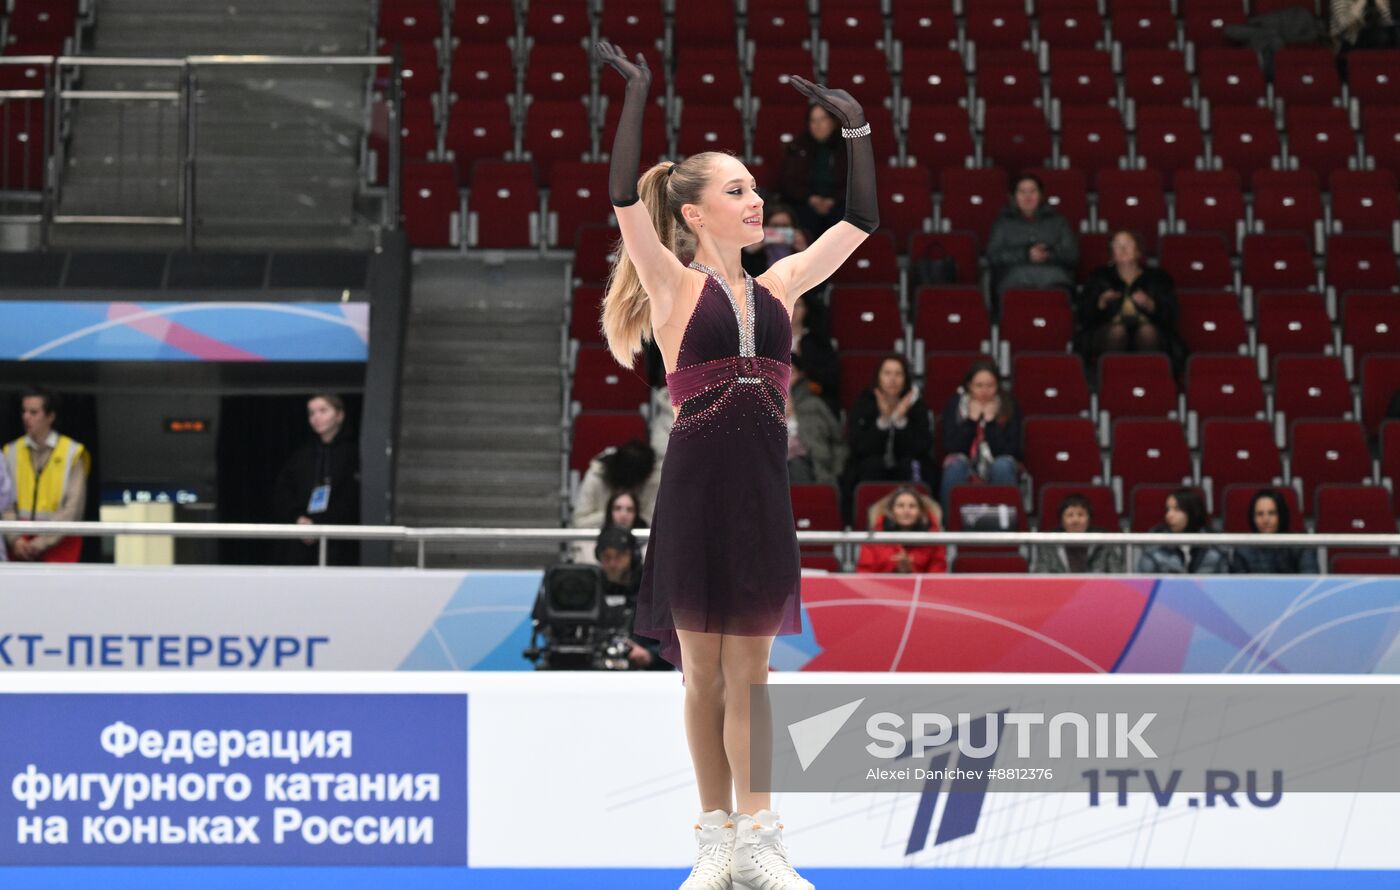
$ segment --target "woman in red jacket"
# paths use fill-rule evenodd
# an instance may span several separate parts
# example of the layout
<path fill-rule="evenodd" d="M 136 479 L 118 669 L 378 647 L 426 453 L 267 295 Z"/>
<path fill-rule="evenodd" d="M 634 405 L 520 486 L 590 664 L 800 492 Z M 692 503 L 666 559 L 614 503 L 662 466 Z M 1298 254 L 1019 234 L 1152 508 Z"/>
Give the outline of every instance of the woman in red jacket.
<path fill-rule="evenodd" d="M 941 509 L 931 497 L 912 487 L 902 486 L 879 500 L 870 509 L 869 526 L 872 530 L 912 532 L 941 531 Z M 871 543 L 861 545 L 856 571 L 870 573 L 931 573 L 947 571 L 946 547 L 940 546 L 927 546 Z"/>

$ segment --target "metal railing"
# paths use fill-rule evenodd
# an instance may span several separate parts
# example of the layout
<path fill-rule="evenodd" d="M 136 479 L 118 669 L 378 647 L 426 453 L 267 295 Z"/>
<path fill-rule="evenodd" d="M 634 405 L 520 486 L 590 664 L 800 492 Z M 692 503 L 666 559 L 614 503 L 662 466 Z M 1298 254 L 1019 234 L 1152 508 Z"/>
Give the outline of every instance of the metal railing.
<path fill-rule="evenodd" d="M 181 538 L 310 539 L 319 541 L 319 565 L 325 565 L 329 540 L 383 541 L 417 544 L 417 567 L 425 568 L 427 544 L 512 542 L 555 543 L 587 542 L 597 539 L 598 529 L 546 528 L 494 528 L 316 525 L 287 524 L 0 521 L 0 535 L 33 534 L 108 538 L 127 535 Z M 1302 547 L 1327 549 L 1387 549 L 1400 547 L 1400 534 L 1257 534 L 1223 533 L 1218 534 L 1015 532 L 891 532 L 797 531 L 799 545 L 889 543 L 931 546 L 965 545 L 983 547 L 1106 545 L 1126 548 L 1126 565 L 1131 567 L 1134 547 L 1172 545 L 1275 547 Z M 639 529 L 632 533 L 643 540 L 649 537 L 649 529 Z"/>
<path fill-rule="evenodd" d="M 363 87 L 359 110 L 358 179 L 356 198 L 383 191 L 380 218 L 370 223 L 384 229 L 398 229 L 400 211 L 401 67 L 396 55 L 334 56 L 194 55 L 181 58 L 121 58 L 65 56 L 0 57 L 0 70 L 22 67 L 32 72 L 33 88 L 0 91 L 0 221 L 40 223 L 39 243 L 48 244 L 51 226 L 69 224 L 183 226 L 187 249 L 194 249 L 200 212 L 198 182 L 201 127 L 199 108 L 206 99 L 201 89 L 201 73 L 238 67 L 281 68 L 363 69 Z M 110 207 L 85 206 L 73 212 L 62 207 L 76 105 L 92 101 L 116 104 L 114 132 L 87 134 L 86 138 L 110 140 L 112 151 L 105 163 L 141 167 L 147 178 L 132 176 L 133 188 L 124 192 L 124 172 L 117 170 L 115 195 L 102 195 Z M 84 87 L 84 70 L 126 71 L 136 78 L 144 70 L 147 83 L 116 89 Z M 167 114 L 157 111 L 152 134 L 139 118 L 131 133 L 126 132 L 127 106 L 170 106 L 175 122 L 166 127 Z M 385 182 L 376 183 L 371 158 L 377 141 L 388 154 Z M 161 171 L 156 181 L 168 182 L 169 195 L 149 195 L 150 171 Z M 384 99 L 383 133 L 376 132 L 375 97 Z M 381 70 L 387 69 L 387 82 L 380 82 Z M 153 73 L 169 70 L 168 78 Z"/>

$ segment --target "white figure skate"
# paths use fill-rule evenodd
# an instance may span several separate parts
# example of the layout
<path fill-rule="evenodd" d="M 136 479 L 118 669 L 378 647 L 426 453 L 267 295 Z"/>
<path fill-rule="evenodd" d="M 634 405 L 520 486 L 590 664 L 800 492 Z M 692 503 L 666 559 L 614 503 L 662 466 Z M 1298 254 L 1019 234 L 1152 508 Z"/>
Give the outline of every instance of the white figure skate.
<path fill-rule="evenodd" d="M 736 834 L 735 824 L 722 809 L 701 814 L 694 827 L 698 846 L 698 855 L 693 869 L 679 890 L 731 890 L 731 873 Z"/>
<path fill-rule="evenodd" d="M 814 885 L 799 875 L 790 864 L 781 836 L 782 827 L 777 813 L 764 809 L 753 816 L 741 815 L 735 817 L 738 827 L 733 858 L 733 890 L 815 890 Z"/>

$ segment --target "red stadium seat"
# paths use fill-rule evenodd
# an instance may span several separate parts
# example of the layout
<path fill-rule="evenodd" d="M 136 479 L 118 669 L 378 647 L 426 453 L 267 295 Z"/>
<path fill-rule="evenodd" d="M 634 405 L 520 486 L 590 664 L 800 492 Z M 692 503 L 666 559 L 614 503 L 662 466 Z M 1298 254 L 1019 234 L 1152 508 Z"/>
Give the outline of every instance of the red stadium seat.
<path fill-rule="evenodd" d="M 538 246 L 540 239 L 540 221 L 538 193 L 532 164 L 526 162 L 478 161 L 472 169 L 468 199 L 468 247 L 491 248 L 518 248 Z"/>
<path fill-rule="evenodd" d="M 1070 483 L 1090 483 L 1102 480 L 1103 468 L 1093 422 L 1086 418 L 1028 417 L 1024 422 L 1024 460 L 1037 492 L 1044 485 L 1057 482 Z"/>
<path fill-rule="evenodd" d="M 1326 279 L 1328 286 L 1343 292 L 1353 290 L 1385 290 L 1400 286 L 1400 274 L 1397 270 L 1396 255 L 1388 237 L 1368 234 L 1335 234 L 1326 239 Z"/>
<path fill-rule="evenodd" d="M 971 530 L 970 526 L 963 522 L 962 507 L 972 505 L 987 505 L 1004 506 L 1014 511 L 1016 530 L 1025 531 L 1029 529 L 1020 487 L 1013 485 L 974 484 L 961 484 L 952 488 L 944 517 L 944 527 L 950 531 L 962 531 Z M 959 545 L 961 552 L 1005 552 L 1010 548 L 1004 546 L 978 547 Z"/>
<path fill-rule="evenodd" d="M 731 151 L 738 155 L 743 155 L 745 134 L 742 116 L 738 109 L 731 105 L 706 106 L 686 102 L 679 112 L 680 121 L 676 129 L 676 151 L 680 158 L 709 151 Z"/>
<path fill-rule="evenodd" d="M 939 217 L 946 228 L 973 231 L 984 245 L 988 242 L 991 226 L 1008 202 L 1009 187 L 1007 173 L 999 168 L 977 169 L 944 168 L 940 175 L 941 201 L 939 207 Z"/>
<path fill-rule="evenodd" d="M 1360 368 L 1362 413 L 1362 419 L 1368 434 L 1373 436 L 1379 433 L 1387 422 L 1386 415 L 1390 404 L 1400 390 L 1400 354 L 1371 355 L 1362 360 Z M 1400 477 L 1395 477 L 1396 484 L 1400 484 Z"/>
<path fill-rule="evenodd" d="M 887 348 L 877 351 L 860 351 L 848 350 L 840 353 L 841 377 L 840 388 L 842 410 L 848 412 L 864 389 L 870 386 L 879 367 L 890 352 Z"/>
<path fill-rule="evenodd" d="M 1288 107 L 1308 105 L 1325 106 L 1333 104 L 1342 94 L 1336 66 L 1336 57 L 1331 47 L 1310 47 L 1285 46 L 1275 52 L 1273 85 L 1276 99 L 1281 100 Z"/>
<path fill-rule="evenodd" d="M 1217 234 L 1167 235 L 1161 239 L 1159 247 L 1160 266 L 1171 274 L 1176 286 L 1183 289 L 1227 289 L 1234 286 L 1234 274 L 1227 240 Z"/>
<path fill-rule="evenodd" d="M 981 360 L 991 360 L 990 355 L 974 352 L 944 352 L 930 351 L 926 353 L 923 373 L 925 402 L 937 413 L 948 400 L 962 385 L 968 371 L 974 362 Z"/>
<path fill-rule="evenodd" d="M 1116 484 L 1120 484 L 1123 492 L 1131 492 L 1140 483 L 1180 484 L 1192 476 L 1190 453 L 1181 423 L 1175 420 L 1131 418 L 1113 421 L 1111 442 L 1111 471 Z"/>
<path fill-rule="evenodd" d="M 893 33 L 896 41 L 904 46 L 905 64 L 929 50 L 947 48 L 958 40 L 958 28 L 953 3 L 935 3 L 893 3 Z"/>
<path fill-rule="evenodd" d="M 1190 353 L 1238 353 L 1247 346 L 1247 331 L 1237 294 L 1224 291 L 1181 292 L 1178 296 L 1179 309 L 1178 330 Z"/>
<path fill-rule="evenodd" d="M 1256 53 L 1251 49 L 1239 47 L 1221 48 L 1203 48 L 1197 57 L 1199 94 L 1202 98 L 1209 100 L 1213 112 L 1223 112 L 1227 108 L 1259 106 L 1267 100 L 1267 85 Z"/>
<path fill-rule="evenodd" d="M 0 185 L 6 191 L 39 192 L 45 185 L 44 130 L 45 116 L 43 99 L 0 99 L 0 133 L 3 137 L 3 165 L 0 169 Z M 387 149 L 381 156 L 387 168 Z"/>
<path fill-rule="evenodd" d="M 810 47 L 812 25 L 808 12 L 807 0 L 751 0 L 747 5 L 746 38 L 758 46 Z M 792 73 L 804 74 L 800 70 Z"/>
<path fill-rule="evenodd" d="M 573 288 L 570 328 L 570 338 L 582 344 L 603 344 L 603 337 L 600 327 L 601 308 L 605 292 L 603 287 L 592 285 L 581 285 Z"/>
<path fill-rule="evenodd" d="M 1008 345 L 1011 354 L 1027 351 L 1065 351 L 1073 334 L 1073 318 L 1067 294 L 1060 289 L 1018 289 L 1012 288 L 1002 293 L 999 326 L 999 341 Z"/>
<path fill-rule="evenodd" d="M 514 4 L 501 3 L 496 0 L 454 0 L 451 28 L 453 37 L 464 44 L 486 45 L 491 44 L 504 45 L 505 41 L 516 36 L 517 23 Z"/>
<path fill-rule="evenodd" d="M 1299 534 L 1305 531 L 1302 512 L 1297 492 L 1291 487 L 1285 485 L 1259 484 L 1250 483 L 1229 486 L 1224 491 L 1223 497 L 1217 495 L 1217 504 L 1224 504 L 1216 510 L 1222 519 L 1224 533 L 1252 533 L 1250 506 L 1254 498 L 1261 489 L 1269 488 L 1282 497 L 1292 518 L 1291 530 Z"/>
<path fill-rule="evenodd" d="M 408 161 L 403 164 L 402 209 L 405 230 L 412 246 L 428 248 L 453 246 L 460 243 L 460 198 L 455 167 L 448 162 Z"/>
<path fill-rule="evenodd" d="M 1165 508 L 1166 498 L 1182 487 L 1190 488 L 1204 499 L 1204 490 L 1200 487 L 1171 482 L 1165 483 L 1143 483 L 1135 486 L 1126 493 L 1125 502 L 1129 515 L 1129 531 L 1135 533 L 1147 533 L 1157 526 L 1165 523 Z M 1208 522 L 1211 516 L 1208 512 L 1207 516 Z"/>
<path fill-rule="evenodd" d="M 950 272 L 956 284 L 976 285 L 978 281 L 978 250 L 976 236 L 970 232 L 954 232 L 919 233 L 912 236 L 909 243 L 909 260 L 912 271 L 919 273 L 919 263 L 951 261 L 953 268 Z"/>
<path fill-rule="evenodd" d="M 604 224 L 586 224 L 578 227 L 575 238 L 573 275 L 575 284 L 599 285 L 606 282 L 616 261 L 621 236 L 617 229 Z"/>
<path fill-rule="evenodd" d="M 808 49 L 795 49 L 796 43 L 777 43 L 758 40 L 753 59 L 753 69 L 750 79 L 751 95 L 762 102 L 789 103 L 802 97 L 788 81 L 789 75 L 796 74 L 805 78 L 815 77 L 814 63 Z"/>
<path fill-rule="evenodd" d="M 899 280 L 895 243 L 892 236 L 882 228 L 868 237 L 860 244 L 841 267 L 835 272 L 830 280 L 836 284 L 880 284 L 897 285 Z"/>
<path fill-rule="evenodd" d="M 986 110 L 983 135 L 984 155 L 992 162 L 1006 169 L 1016 171 L 1043 166 L 1049 161 L 1053 149 L 1050 128 L 1041 109 L 1034 106 L 992 106 Z"/>
<path fill-rule="evenodd" d="M 888 60 L 883 50 L 871 47 L 832 46 L 826 54 L 827 87 L 845 89 L 861 100 L 867 113 L 873 108 L 880 108 L 882 99 L 893 94 L 892 78 L 889 71 Z"/>
<path fill-rule="evenodd" d="M 578 352 L 573 375 L 570 399 L 578 408 L 587 411 L 636 411 L 650 400 L 650 388 L 648 381 L 631 370 L 622 368 L 605 346 L 582 346 Z"/>
<path fill-rule="evenodd" d="M 442 5 L 432 0 L 423 0 L 423 2 L 384 4 L 380 10 L 378 21 L 378 47 L 384 51 L 390 51 L 398 45 L 418 44 L 431 46 L 432 42 L 443 35 Z M 18 33 L 25 33 L 24 24 L 11 19 L 11 27 Z M 20 4 L 19 9 L 33 9 L 40 4 Z"/>
<path fill-rule="evenodd" d="M 1223 235 L 1228 243 L 1232 243 L 1240 226 L 1246 218 L 1245 202 L 1238 173 L 1234 170 L 1216 171 L 1184 171 L 1177 171 L 1175 179 L 1175 218 L 1191 232 L 1214 232 Z"/>
<path fill-rule="evenodd" d="M 923 107 L 944 108 L 961 103 L 966 104 L 969 90 L 962 57 L 955 49 L 928 47 L 904 55 L 900 94 L 907 100 L 911 101 L 916 109 Z"/>
<path fill-rule="evenodd" d="M 1242 4 L 1201 3 L 1191 3 L 1185 11 L 1183 19 L 1183 28 L 1185 39 L 1196 46 L 1197 51 L 1210 47 L 1223 47 L 1232 45 L 1225 33 L 1225 28 L 1232 25 L 1245 25 L 1245 17 Z"/>
<path fill-rule="evenodd" d="M 1293 232 L 1301 233 L 1311 238 L 1317 225 L 1324 217 L 1323 203 L 1320 191 L 1314 184 L 1303 187 L 1264 185 L 1255 187 L 1254 196 L 1253 216 L 1256 226 L 1270 233 Z"/>
<path fill-rule="evenodd" d="M 653 49 L 664 41 L 666 28 L 662 5 L 658 0 L 609 0 L 603 6 L 598 33 L 619 46 L 628 48 L 645 46 Z"/>
<path fill-rule="evenodd" d="M 1244 418 L 1262 417 L 1266 408 L 1263 390 L 1254 360 L 1248 356 L 1197 354 L 1188 358 L 1187 369 L 1186 396 L 1188 412 L 1193 412 L 1203 420 L 1215 417 L 1229 417 Z"/>
<path fill-rule="evenodd" d="M 1338 484 L 1322 484 L 1315 488 L 1316 503 L 1315 510 L 1316 517 L 1315 530 L 1318 534 L 1396 534 L 1396 518 L 1390 503 L 1390 494 L 1384 487 L 1374 485 Z"/>
<path fill-rule="evenodd" d="M 1257 234 L 1247 236 L 1244 240 L 1242 254 L 1242 278 L 1245 286 L 1260 289 L 1305 289 L 1316 286 L 1317 282 L 1309 239 L 1299 234 Z"/>
<path fill-rule="evenodd" d="M 1267 356 L 1280 356 L 1292 353 L 1320 354 L 1329 350 L 1333 344 L 1331 323 L 1322 294 L 1306 291 L 1263 292 L 1257 299 L 1257 341 L 1260 347 L 1267 349 Z"/>
<path fill-rule="evenodd" d="M 568 0 L 530 0 L 524 19 L 526 35 L 541 44 L 561 45 L 570 47 L 580 45 L 591 37 L 591 29 L 588 7 Z"/>
<path fill-rule="evenodd" d="M 926 352 L 982 352 L 990 349 L 990 325 L 984 297 L 980 288 L 948 286 L 922 287 L 915 295 L 914 337 Z"/>
<path fill-rule="evenodd" d="M 1400 515 L 1400 420 L 1389 419 L 1380 424 L 1380 469 L 1382 478 L 1391 480 L 1396 515 Z"/>
<path fill-rule="evenodd" d="M 1072 229 L 1078 230 L 1089 214 L 1089 207 L 1086 175 L 1079 169 L 1032 168 L 1028 172 L 1041 179 L 1045 201 L 1068 220 Z"/>
<path fill-rule="evenodd" d="M 839 286 L 832 289 L 830 296 L 832 338 L 840 350 L 901 350 L 904 333 L 896 290 L 889 287 L 861 287 Z"/>
<path fill-rule="evenodd" d="M 1018 554 L 979 554 L 960 555 L 955 558 L 952 569 L 953 573 L 972 574 L 1019 574 L 1028 572 L 1026 560 Z"/>
<path fill-rule="evenodd" d="M 838 491 L 833 484 L 793 484 L 789 488 L 796 531 L 840 531 L 846 528 L 841 516 Z M 803 568 L 814 568 L 832 571 L 838 569 L 832 545 L 818 545 L 801 547 L 801 559 Z"/>
<path fill-rule="evenodd" d="M 905 486 L 912 487 L 926 494 L 931 494 L 928 485 L 922 482 L 860 482 L 854 490 L 854 508 L 852 530 L 863 531 L 869 530 L 868 516 L 871 507 L 881 498 L 900 487 Z"/>
<path fill-rule="evenodd" d="M 1330 557 L 1330 573 L 1341 575 L 1362 575 L 1379 576 L 1400 575 L 1400 556 L 1378 555 L 1350 555 L 1344 552 L 1335 552 Z"/>
<path fill-rule="evenodd" d="M 553 165 L 549 183 L 547 226 L 548 232 L 547 244 L 553 247 L 569 247 L 574 243 L 578 227 L 590 223 L 608 223 L 612 216 L 612 207 L 608 195 L 609 165 L 599 162 L 576 162 L 560 161 Z"/>
<path fill-rule="evenodd" d="M 964 24 L 966 39 L 976 45 L 979 52 L 992 49 L 1017 49 L 1030 45 L 1030 20 L 1026 13 L 1026 5 L 1019 0 L 978 0 L 978 2 L 966 5 Z"/>
<path fill-rule="evenodd" d="M 419 101 L 405 101 L 399 121 L 401 158 L 405 161 L 426 160 L 435 153 L 437 146 L 437 125 L 432 103 L 426 99 Z M 23 158 L 26 144 L 43 145 L 37 128 L 42 122 L 42 105 L 36 100 L 9 100 L 4 102 L 3 132 L 7 134 L 9 143 L 20 150 L 10 152 L 8 163 L 13 173 L 16 158 Z M 389 166 L 388 131 L 389 123 L 387 103 L 377 103 L 373 106 L 369 142 L 375 156 L 376 182 L 387 183 Z M 489 111 L 484 126 L 491 127 Z"/>
<path fill-rule="evenodd" d="M 1096 270 L 1106 262 L 1110 260 L 1112 255 L 1111 247 L 1112 235 L 1106 232 L 1084 232 L 1079 235 L 1080 258 L 1077 273 L 1078 280 L 1086 280 L 1095 274 Z"/>
<path fill-rule="evenodd" d="M 1075 49 L 1090 49 L 1104 42 L 1103 18 L 1099 11 L 1096 0 L 1058 0 L 1058 2 L 1043 2 L 1039 4 L 1038 17 L 1038 35 L 1041 42 L 1051 46 L 1052 50 Z M 1052 62 L 1052 76 L 1055 67 Z"/>
<path fill-rule="evenodd" d="M 1102 170 L 1097 177 L 1098 205 L 1098 217 L 1111 230 L 1126 228 L 1140 234 L 1146 251 L 1150 256 L 1156 253 L 1159 223 L 1167 219 L 1167 209 L 1161 176 L 1156 169 L 1140 170 Z"/>
<path fill-rule="evenodd" d="M 1055 353 L 1021 353 L 1013 362 L 1013 392 L 1017 406 L 1022 416 L 1045 415 L 1088 415 L 1091 406 L 1089 389 L 1082 360 L 1077 354 L 1059 352 Z"/>
<path fill-rule="evenodd" d="M 1394 352 L 1397 335 L 1400 331 L 1400 302 L 1393 293 L 1357 293 L 1347 295 L 1342 304 L 1342 323 L 1343 343 L 1351 349 L 1356 359 L 1361 360 L 1372 354 Z"/>
<path fill-rule="evenodd" d="M 714 8 L 706 4 L 664 4 L 671 8 L 674 17 L 672 32 L 678 47 L 702 46 L 726 46 L 734 43 L 736 28 L 734 19 L 727 15 L 714 15 Z"/>
<path fill-rule="evenodd" d="M 565 44 L 555 45 L 537 45 L 531 50 L 524 72 L 523 92 L 536 100 L 575 100 L 588 98 L 591 79 L 589 54 L 582 47 Z M 602 83 L 623 78 L 602 78 Z"/>
<path fill-rule="evenodd" d="M 907 150 L 910 160 L 929 170 L 964 167 L 975 158 L 975 147 L 968 114 L 964 108 L 956 105 L 941 106 L 930 104 L 914 105 L 909 116 L 909 130 L 907 138 Z"/>
<path fill-rule="evenodd" d="M 1098 407 L 1100 412 L 1114 419 L 1128 417 L 1160 417 L 1175 416 L 1178 410 L 1178 392 L 1170 361 L 1167 356 L 1160 354 L 1110 354 L 1100 356 L 1098 368 L 1099 394 Z"/>
<path fill-rule="evenodd" d="M 464 43 L 453 49 L 449 85 L 450 91 L 456 99 L 490 100 L 494 104 L 505 97 L 514 96 L 516 79 L 514 57 L 511 49 L 503 43 L 489 44 Z M 473 103 L 471 115 L 460 114 L 466 109 L 458 109 L 460 116 L 474 118 L 482 106 Z"/>
<path fill-rule="evenodd" d="M 1042 97 L 1039 65 L 1034 54 L 1028 50 L 1010 49 L 993 49 L 978 52 L 975 79 L 977 97 L 988 105 L 1025 106 L 1039 101 Z"/>
<path fill-rule="evenodd" d="M 1272 169 L 1282 150 L 1272 111 L 1257 107 L 1232 107 L 1215 115 L 1212 124 L 1212 154 L 1226 168 L 1235 170 L 1247 181 L 1254 183 L 1258 172 Z"/>
<path fill-rule="evenodd" d="M 1393 108 L 1400 105 L 1400 78 L 1396 72 L 1393 52 L 1383 49 L 1352 50 L 1347 56 L 1348 76 L 1348 86 L 1351 96 L 1368 108 L 1372 106 Z"/>
<path fill-rule="evenodd" d="M 439 92 L 441 83 L 437 49 L 431 43 L 425 44 L 411 44 L 401 47 L 400 59 L 401 83 L 403 94 L 406 98 L 429 98 Z M 381 76 L 377 78 L 380 83 L 387 85 L 389 74 L 386 65 Z"/>
<path fill-rule="evenodd" d="M 1139 49 L 1123 55 L 1124 90 L 1127 97 L 1133 101 L 1144 116 L 1156 114 L 1158 108 L 1177 108 L 1192 100 L 1192 87 L 1184 56 L 1180 51 L 1163 49 Z"/>
<path fill-rule="evenodd" d="M 691 103 L 714 106 L 732 105 L 734 99 L 743 93 L 743 85 L 739 56 L 736 46 L 721 47 L 687 47 L 678 51 L 673 85 L 675 96 L 683 97 L 688 107 Z"/>
<path fill-rule="evenodd" d="M 1321 355 L 1281 355 L 1274 361 L 1274 412 L 1284 416 L 1283 423 L 1301 418 L 1343 418 L 1353 411 L 1351 390 L 1341 358 Z"/>
<path fill-rule="evenodd" d="M 1101 170 L 1118 168 L 1128 153 L 1128 139 L 1120 114 L 1115 108 L 1086 106 L 1082 107 L 1064 107 L 1060 114 L 1060 161 L 1089 176 L 1096 176 Z"/>
<path fill-rule="evenodd" d="M 1355 162 L 1357 147 L 1348 114 L 1344 109 L 1332 107 L 1304 107 L 1290 107 L 1286 112 L 1286 126 L 1289 143 L 1290 162 L 1295 162 L 1300 167 L 1311 169 L 1323 180 L 1334 170 L 1345 170 Z"/>
<path fill-rule="evenodd" d="M 591 121 L 587 105 L 577 100 L 535 101 L 528 106 L 523 138 L 523 147 L 529 159 L 534 161 L 536 169 L 544 184 L 553 179 L 555 166 L 562 162 L 580 162 L 591 153 Z"/>
<path fill-rule="evenodd" d="M 1111 20 L 1111 28 L 1114 41 L 1125 50 L 1125 55 L 1140 49 L 1164 49 L 1174 44 L 1177 38 L 1177 23 L 1169 0 L 1161 0 L 1161 2 L 1137 2 L 1126 8 L 1124 4 L 1115 4 Z"/>
<path fill-rule="evenodd" d="M 1211 480 L 1217 497 L 1230 486 L 1238 484 L 1267 485 L 1280 482 L 1283 477 L 1283 469 L 1273 427 L 1268 421 L 1240 419 L 1211 419 L 1203 424 L 1201 455 L 1201 478 Z"/>
<path fill-rule="evenodd" d="M 753 152 L 764 164 L 777 168 L 781 167 L 788 147 L 806 131 L 810 108 L 804 103 L 786 103 L 764 102 L 755 114 L 756 123 L 752 132 L 754 139 Z"/>
<path fill-rule="evenodd" d="M 1056 483 L 1043 486 L 1039 493 L 1038 528 L 1042 531 L 1057 530 L 1058 508 L 1064 498 L 1070 495 L 1079 495 L 1089 502 L 1091 514 L 1091 525 L 1115 532 L 1121 530 L 1121 522 L 1111 488 L 1103 485 L 1064 483 Z"/>
<path fill-rule="evenodd" d="M 591 460 L 607 447 L 620 445 L 633 440 L 646 441 L 648 436 L 645 420 L 639 412 L 584 412 L 573 418 L 569 465 L 571 470 L 581 474 L 586 470 Z"/>
<path fill-rule="evenodd" d="M 1362 110 L 1363 136 L 1366 154 L 1370 162 L 1375 168 L 1387 170 L 1400 177 L 1400 111 L 1393 106 L 1369 105 Z"/>
<path fill-rule="evenodd" d="M 819 36 L 833 46 L 848 46 L 871 47 L 884 44 L 885 38 L 885 22 L 878 4 L 872 4 L 864 0 L 826 0 L 821 5 L 819 20 Z"/>
<path fill-rule="evenodd" d="M 1204 141 L 1196 111 L 1189 108 L 1163 107 L 1137 112 L 1137 154 L 1149 168 L 1160 171 L 1168 181 L 1177 169 L 1196 169 L 1198 160 L 1204 154 Z"/>
<path fill-rule="evenodd" d="M 1092 106 L 1101 107 L 1115 103 L 1118 97 L 1117 82 L 1112 59 L 1107 51 L 1095 49 L 1056 49 L 1050 55 L 1050 76 L 1051 96 L 1065 106 Z"/>
<path fill-rule="evenodd" d="M 882 227 L 888 228 L 894 236 L 897 244 L 907 244 L 911 236 L 931 228 L 933 211 L 931 174 L 927 167 L 886 167 L 879 170 L 880 186 L 878 194 L 880 220 Z"/>
<path fill-rule="evenodd" d="M 1333 172 L 1329 178 L 1329 190 L 1331 194 L 1331 215 L 1333 223 L 1339 230 L 1353 233 L 1368 232 L 1392 235 L 1400 218 L 1400 199 L 1397 195 L 1397 182 L 1394 174 L 1386 170 L 1358 171 L 1338 171 Z"/>
<path fill-rule="evenodd" d="M 1314 508 L 1313 490 L 1322 483 L 1367 483 L 1371 481 L 1372 462 L 1363 429 L 1358 422 L 1339 420 L 1298 420 L 1291 423 L 1291 479 L 1303 481 L 1303 508 L 1311 513 Z"/>

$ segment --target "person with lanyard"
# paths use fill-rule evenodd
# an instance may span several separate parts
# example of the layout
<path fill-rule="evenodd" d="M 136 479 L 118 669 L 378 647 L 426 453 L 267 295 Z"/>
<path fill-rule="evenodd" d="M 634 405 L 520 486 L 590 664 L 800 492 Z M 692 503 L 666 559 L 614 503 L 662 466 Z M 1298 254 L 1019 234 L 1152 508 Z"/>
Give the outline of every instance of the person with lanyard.
<path fill-rule="evenodd" d="M 33 388 L 22 396 L 22 419 L 25 435 L 5 445 L 3 450 L 5 469 L 14 485 L 14 505 L 2 512 L 6 519 L 28 521 L 78 521 L 83 517 L 87 476 L 92 459 L 83 444 L 53 430 L 57 415 L 57 397 L 45 391 Z M 50 535 L 8 535 L 7 540 L 11 558 L 22 561 L 78 562 L 81 554 L 82 538 Z"/>
<path fill-rule="evenodd" d="M 276 522 L 309 525 L 354 525 L 360 522 L 359 485 L 359 454 L 356 439 L 345 430 L 345 408 L 340 397 L 330 394 L 316 394 L 307 401 L 307 417 L 315 438 L 298 449 L 281 469 L 274 488 L 274 512 Z M 316 538 L 282 541 L 280 563 L 295 565 L 311 565 L 319 562 L 319 542 Z M 351 540 L 329 541 L 327 563 L 334 565 L 353 565 L 358 563 L 358 543 Z"/>

